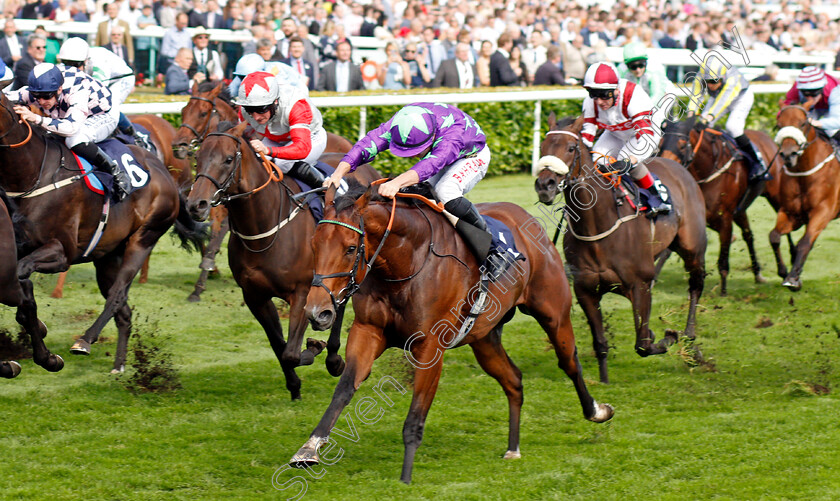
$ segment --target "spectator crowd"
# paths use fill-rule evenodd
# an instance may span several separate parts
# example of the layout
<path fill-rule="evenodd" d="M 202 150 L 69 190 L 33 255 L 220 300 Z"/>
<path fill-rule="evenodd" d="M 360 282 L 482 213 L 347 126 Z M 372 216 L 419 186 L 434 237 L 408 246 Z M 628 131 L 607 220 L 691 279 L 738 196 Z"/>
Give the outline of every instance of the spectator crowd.
<path fill-rule="evenodd" d="M 207 80 L 231 80 L 238 59 L 251 53 L 291 66 L 310 90 L 349 91 L 370 88 L 399 89 L 426 87 L 453 87 L 559 85 L 580 83 L 589 64 L 607 60 L 605 49 L 639 42 L 650 48 L 711 48 L 719 42 L 743 44 L 747 49 L 769 53 L 836 55 L 835 69 L 840 69 L 840 21 L 807 0 L 778 2 L 771 8 L 744 0 L 675 1 L 665 0 L 641 0 L 592 2 L 517 0 L 502 2 L 490 0 L 429 0 L 306 1 L 302 0 L 7 0 L 3 1 L 4 36 L 0 38 L 0 56 L 14 72 L 20 87 L 34 64 L 54 61 L 62 40 L 74 34 L 47 32 L 42 26 L 31 33 L 20 33 L 14 19 L 90 22 L 97 28 L 88 38 L 92 46 L 103 46 L 123 59 L 134 69 L 138 84 L 164 85 L 167 93 L 188 93 L 194 84 Z M 384 48 L 361 67 L 353 62 L 352 37 L 372 37 L 384 43 Z M 245 42 L 214 41 L 206 29 L 227 29 L 247 34 Z M 154 26 L 165 28 L 164 37 L 134 36 L 137 30 Z"/>

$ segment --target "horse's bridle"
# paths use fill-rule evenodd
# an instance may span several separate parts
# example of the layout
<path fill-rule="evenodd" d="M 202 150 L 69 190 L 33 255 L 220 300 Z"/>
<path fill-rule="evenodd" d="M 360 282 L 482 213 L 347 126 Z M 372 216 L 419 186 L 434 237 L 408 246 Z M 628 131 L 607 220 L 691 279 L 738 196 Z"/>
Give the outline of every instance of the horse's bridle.
<path fill-rule="evenodd" d="M 670 136 L 677 138 L 677 150 L 675 153 L 679 156 L 681 165 L 686 168 L 694 159 L 694 150 L 691 146 L 690 133 L 674 132 L 666 130 L 663 133 L 663 137 Z M 681 145 L 679 143 L 679 139 L 685 139 L 685 144 Z"/>
<path fill-rule="evenodd" d="M 190 143 L 190 148 L 189 155 L 194 155 L 196 151 L 204 140 L 209 135 L 208 131 L 210 122 L 214 116 L 218 116 L 221 120 L 221 116 L 217 109 L 216 102 L 216 98 L 210 99 L 200 96 L 190 96 L 189 100 L 194 100 L 206 102 L 211 104 L 212 108 L 205 125 L 204 130 L 204 134 L 200 134 L 194 127 L 186 123 L 181 123 L 180 128 L 186 128 L 196 136 Z"/>
<path fill-rule="evenodd" d="M 805 119 L 804 124 L 808 126 L 804 131 L 802 126 L 785 126 L 780 128 L 773 141 L 780 147 L 782 141 L 786 138 L 791 138 L 796 142 L 799 148 L 794 155 L 797 158 L 803 154 L 805 150 L 819 138 L 819 134 L 816 134 L 814 139 L 810 141 L 806 140 L 814 127 L 808 118 L 808 110 L 799 105 L 791 105 L 781 108 L 777 115 L 777 119 L 786 109 L 792 108 L 801 110 L 805 115 Z"/>
<path fill-rule="evenodd" d="M 242 142 L 242 138 L 223 132 L 213 132 L 206 135 L 205 138 L 211 136 L 220 136 L 227 137 L 235 141 L 236 145 L 236 151 L 234 159 L 234 165 L 230 172 L 224 181 L 220 182 L 211 176 L 202 172 L 198 172 L 195 177 L 194 183 L 201 177 L 208 179 L 217 189 L 210 201 L 211 206 L 216 206 L 227 203 L 232 200 L 250 195 L 253 192 L 249 192 L 232 195 L 228 195 L 227 191 L 236 177 L 237 183 L 241 178 L 241 173 L 242 153 L 241 148 Z"/>

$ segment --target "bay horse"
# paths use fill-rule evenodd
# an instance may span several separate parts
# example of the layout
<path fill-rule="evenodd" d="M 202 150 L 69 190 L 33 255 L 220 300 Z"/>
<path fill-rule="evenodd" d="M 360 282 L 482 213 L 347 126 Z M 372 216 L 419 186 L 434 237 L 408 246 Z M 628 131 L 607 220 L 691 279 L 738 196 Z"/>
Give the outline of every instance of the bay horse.
<path fill-rule="evenodd" d="M 327 194 L 328 209 L 312 240 L 315 256 L 316 279 L 307 297 L 306 313 L 315 330 L 325 330 L 335 322 L 338 303 L 347 301 L 353 292 L 354 321 L 347 337 L 346 366 L 337 385 L 331 403 L 308 440 L 289 463 L 301 468 L 320 462 L 319 447 L 328 443 L 331 430 L 358 388 L 369 375 L 374 361 L 389 347 L 403 348 L 415 369 L 412 402 L 403 428 L 404 454 L 401 481 L 410 483 L 416 451 L 421 444 L 426 418 L 440 380 L 446 348 L 469 345 L 483 370 L 498 381 L 507 396 L 509 409 L 509 436 L 505 459 L 519 458 L 519 424 L 523 398 L 522 375 L 501 344 L 502 327 L 512 318 L 517 308 L 534 317 L 548 336 L 562 370 L 572 380 L 586 420 L 603 423 L 613 416 L 612 406 L 596 402 L 588 392 L 579 362 L 570 315 L 572 299 L 561 258 L 536 220 L 517 205 L 506 203 L 477 204 L 481 212 L 505 223 L 512 231 L 518 251 L 525 256 L 525 262 L 514 261 L 504 276 L 489 285 L 490 304 L 479 314 L 472 328 L 458 343 L 456 336 L 461 323 L 471 309 L 469 302 L 479 278 L 480 264 L 441 212 L 442 203 L 432 208 L 426 204 L 383 199 L 373 193 L 379 188 L 354 186 L 347 195 L 330 202 L 334 187 Z"/>
<path fill-rule="evenodd" d="M 0 173 L 0 185 L 10 198 L 16 199 L 20 215 L 30 222 L 19 237 L 24 243 L 18 252 L 17 276 L 24 281 L 34 272 L 51 273 L 66 271 L 71 264 L 93 261 L 95 267 L 98 286 L 106 301 L 102 313 L 70 349 L 73 354 L 87 354 L 108 321 L 113 317 L 119 333 L 114 366 L 115 371 L 123 370 L 131 327 L 131 310 L 127 303 L 128 291 L 132 281 L 157 241 L 177 220 L 184 226 L 175 225 L 182 239 L 197 240 L 200 236 L 196 225 L 185 212 L 180 216 L 178 190 L 167 170 L 158 159 L 141 148 L 131 146 L 134 156 L 149 170 L 149 184 L 118 204 L 106 207 L 102 196 L 88 189 L 72 167 L 76 161 L 63 140 L 57 141 L 47 136 L 43 130 L 19 119 L 4 94 L 0 99 Z M 108 219 L 98 243 L 91 245 L 106 209 Z M 31 288 L 24 288 L 25 300 L 34 302 Z"/>
<path fill-rule="evenodd" d="M 165 119 L 151 114 L 144 115 L 128 115 L 129 120 L 144 127 L 150 134 L 150 140 L 156 148 L 158 157 L 166 167 L 179 189 L 185 192 L 189 189 L 192 179 L 191 165 L 188 160 L 176 158 L 172 150 L 171 145 L 176 132 L 175 128 Z M 59 276 L 56 286 L 51 294 L 53 298 L 63 298 L 63 289 L 66 279 L 67 272 L 62 272 Z M 147 258 L 141 268 L 138 283 L 147 283 L 150 258 Z M 204 291 L 207 273 L 203 268 L 202 274 L 196 284 L 196 291 Z M 202 255 L 207 256 L 205 243 L 201 242 Z M 216 253 L 209 257 L 212 260 Z"/>
<path fill-rule="evenodd" d="M 60 356 L 49 352 L 43 341 L 47 331 L 46 327 L 37 317 L 37 306 L 32 297 L 32 282 L 28 279 L 19 280 L 17 274 L 17 245 L 15 227 L 22 233 L 21 225 L 15 225 L 12 218 L 15 211 L 15 203 L 7 198 L 4 190 L 0 187 L 0 303 L 17 308 L 16 319 L 29 335 L 33 351 L 33 361 L 52 373 L 63 369 L 64 361 Z M 20 374 L 21 366 L 15 361 L 0 361 L 0 377 L 11 379 Z"/>
<path fill-rule="evenodd" d="M 767 283 L 762 275 L 754 244 L 754 238 L 746 211 L 753 200 L 745 200 L 746 207 L 738 207 L 749 190 L 748 178 L 749 168 L 748 161 L 733 142 L 726 139 L 720 131 L 701 125 L 696 115 L 681 121 L 667 120 L 664 127 L 659 156 L 678 162 L 688 169 L 699 185 L 704 197 L 707 226 L 719 234 L 720 250 L 717 264 L 720 276 L 720 296 L 727 296 L 727 279 L 729 272 L 729 258 L 734 222 L 740 229 L 748 250 L 755 283 Z M 769 160 L 770 173 L 778 171 L 777 148 L 770 136 L 763 131 L 747 130 L 747 136 L 760 150 L 763 157 Z"/>
<path fill-rule="evenodd" d="M 771 204 L 778 210 L 775 226 L 768 237 L 776 259 L 778 275 L 784 280 L 782 285 L 793 291 L 799 291 L 802 287 L 801 276 L 806 259 L 815 241 L 831 220 L 840 217 L 840 163 L 836 157 L 830 139 L 825 132 L 810 124 L 806 108 L 796 105 L 782 107 L 777 116 L 778 132 L 775 139 L 783 165 L 778 177 L 778 193 L 771 197 Z M 789 272 L 780 253 L 781 235 L 788 235 L 804 225 L 806 229 L 804 234 L 795 247 L 791 249 L 792 257 L 791 268 Z"/>
<path fill-rule="evenodd" d="M 226 86 L 221 82 L 206 81 L 199 84 L 194 84 L 188 103 L 182 110 L 181 124 L 175 136 L 167 143 L 167 148 L 174 153 L 174 157 L 183 161 L 194 155 L 208 133 L 215 130 L 220 122 L 239 122 L 238 113 Z M 191 302 L 199 301 L 201 293 L 204 289 L 209 270 L 215 267 L 214 259 L 220 248 L 228 229 L 227 214 L 224 205 L 211 208 L 212 231 L 210 241 L 205 252 L 201 267 L 202 271 L 194 291 L 188 298 Z M 336 152 L 347 153 L 352 147 L 352 143 L 338 135 L 327 133 L 327 146 L 324 152 Z M 191 176 L 182 186 L 188 187 L 192 180 Z"/>
<path fill-rule="evenodd" d="M 567 223 L 563 241 L 564 252 L 572 274 L 574 291 L 590 327 L 602 382 L 608 383 L 607 359 L 609 346 L 605 337 L 600 302 L 604 294 L 611 292 L 625 296 L 632 302 L 636 335 L 635 351 L 642 357 L 665 353 L 670 345 L 678 340 L 679 333 L 667 330 L 664 338 L 657 343 L 649 324 L 651 309 L 651 288 L 655 275 L 655 258 L 668 249 L 680 255 L 689 274 L 689 308 L 684 336 L 693 341 L 696 335 L 696 306 L 704 287 L 706 238 L 703 194 L 693 178 L 678 162 L 662 158 L 647 159 L 646 166 L 668 187 L 673 208 L 668 214 L 659 216 L 653 221 L 643 216 L 638 208 L 623 200 L 614 190 L 612 175 L 601 173 L 593 164 L 591 152 L 579 137 L 584 118 L 566 118 L 556 123 L 549 122 L 550 130 L 541 144 L 542 157 L 538 165 L 545 166 L 539 173 L 536 188 L 552 185 L 563 191 L 566 202 L 563 212 Z"/>
<path fill-rule="evenodd" d="M 301 191 L 295 182 L 285 183 L 270 162 L 262 163 L 242 134 L 249 125 L 244 122 L 234 127 L 207 134 L 197 155 L 197 174 L 187 201 L 188 212 L 197 220 L 205 220 L 212 205 L 224 204 L 227 208 L 232 236 L 228 243 L 228 257 L 232 275 L 242 290 L 244 301 L 265 332 L 285 375 L 287 388 L 293 399 L 299 399 L 301 382 L 294 370 L 298 365 L 311 365 L 324 346 L 323 342 L 316 342 L 300 352 L 306 326 L 304 307 L 314 268 L 310 240 L 315 230 L 315 221 L 303 204 L 292 197 Z M 289 303 L 289 341 L 285 342 L 276 308 L 272 300 L 276 296 Z M 352 176 L 366 184 L 380 177 L 372 167 L 366 165 L 359 168 Z M 329 153 L 320 159 L 335 166 L 343 154 Z M 332 354 L 338 350 L 336 346 L 327 348 Z"/>

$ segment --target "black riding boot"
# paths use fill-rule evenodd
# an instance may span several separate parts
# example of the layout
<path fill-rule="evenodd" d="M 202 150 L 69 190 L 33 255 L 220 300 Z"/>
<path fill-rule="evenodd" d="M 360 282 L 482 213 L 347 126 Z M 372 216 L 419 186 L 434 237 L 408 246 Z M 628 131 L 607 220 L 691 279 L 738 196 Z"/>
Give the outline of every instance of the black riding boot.
<path fill-rule="evenodd" d="M 478 262 L 483 264 L 486 270 L 485 274 L 491 281 L 495 281 L 507 268 L 509 264 L 507 260 L 492 249 L 492 238 L 489 232 L 485 221 L 476 208 L 469 200 L 463 197 L 459 197 L 448 202 L 444 206 L 445 210 L 459 219 L 455 226 L 456 230 L 461 235 L 476 257 Z"/>
<path fill-rule="evenodd" d="M 311 189 L 316 189 L 321 187 L 325 180 L 325 176 L 317 169 L 305 162 L 299 161 L 294 164 L 292 168 L 288 171 L 288 175 L 297 179 L 309 185 Z"/>
<path fill-rule="evenodd" d="M 135 144 L 147 150 L 152 151 L 152 147 L 146 137 L 138 132 L 134 126 L 130 121 L 127 127 L 120 128 L 120 131 L 127 135 L 131 137 L 135 140 Z"/>
<path fill-rule="evenodd" d="M 744 134 L 735 138 L 736 143 L 741 151 L 747 155 L 750 163 L 748 179 L 751 184 L 755 182 L 769 180 L 770 176 L 768 172 L 768 168 L 760 152 L 749 139 L 746 134 Z"/>
<path fill-rule="evenodd" d="M 99 146 L 91 142 L 76 144 L 71 148 L 74 152 L 90 161 L 95 167 L 105 172 L 112 174 L 114 181 L 114 194 L 117 201 L 122 201 L 127 195 L 130 188 L 130 182 L 127 176 L 113 159 L 106 154 Z"/>

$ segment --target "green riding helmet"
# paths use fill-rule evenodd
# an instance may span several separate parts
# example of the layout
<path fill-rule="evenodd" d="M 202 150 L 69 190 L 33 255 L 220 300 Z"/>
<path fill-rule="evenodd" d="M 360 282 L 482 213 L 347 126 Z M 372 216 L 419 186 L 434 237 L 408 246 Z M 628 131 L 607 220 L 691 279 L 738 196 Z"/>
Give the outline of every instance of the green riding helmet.
<path fill-rule="evenodd" d="M 628 44 L 624 46 L 623 53 L 625 63 L 629 63 L 638 60 L 648 60 L 647 50 L 646 46 L 640 42 L 634 42 Z"/>

